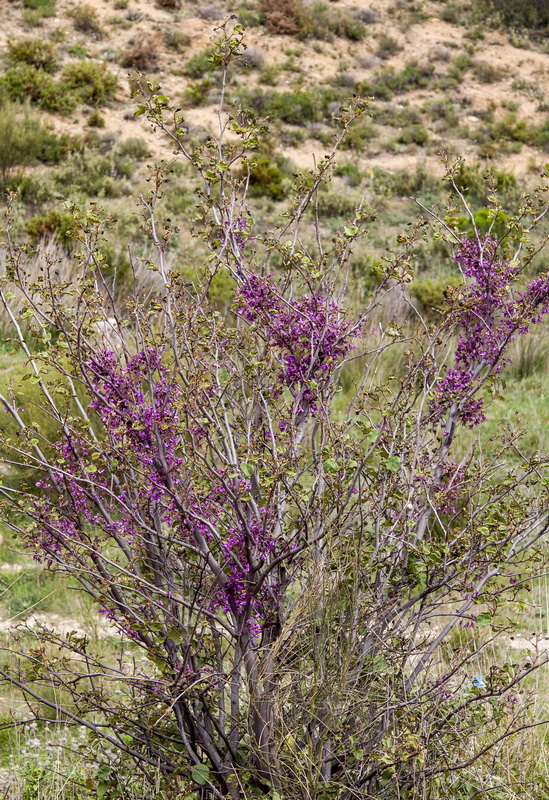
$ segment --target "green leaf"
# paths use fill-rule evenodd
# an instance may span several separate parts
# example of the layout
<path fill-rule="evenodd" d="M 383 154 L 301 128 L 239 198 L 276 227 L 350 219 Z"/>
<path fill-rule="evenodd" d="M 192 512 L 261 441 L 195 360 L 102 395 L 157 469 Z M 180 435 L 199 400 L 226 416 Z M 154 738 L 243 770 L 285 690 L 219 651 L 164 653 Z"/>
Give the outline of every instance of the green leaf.
<path fill-rule="evenodd" d="M 400 464 L 400 459 L 396 456 L 390 456 L 386 461 L 385 465 L 387 470 L 391 472 L 395 472 L 399 470 Z"/>
<path fill-rule="evenodd" d="M 204 764 L 198 764 L 194 765 L 191 773 L 191 777 L 193 781 L 199 785 L 204 785 L 208 781 L 209 777 L 209 769 L 208 765 Z"/>
<path fill-rule="evenodd" d="M 242 472 L 246 475 L 246 477 L 250 478 L 253 476 L 254 472 L 254 466 L 251 464 L 244 462 L 240 464 Z"/>
<path fill-rule="evenodd" d="M 324 468 L 330 472 L 335 473 L 340 470 L 340 465 L 334 458 L 330 458 L 324 461 Z"/>
<path fill-rule="evenodd" d="M 106 782 L 102 782 L 98 785 L 97 790 L 97 796 L 98 800 L 102 800 L 111 786 L 110 783 Z"/>
<path fill-rule="evenodd" d="M 166 634 L 166 638 L 172 641 L 177 644 L 182 642 L 184 637 L 182 631 L 177 628 L 170 628 Z"/>
<path fill-rule="evenodd" d="M 492 614 L 489 612 L 484 612 L 477 615 L 476 623 L 478 627 L 484 627 L 490 624 L 492 620 Z"/>

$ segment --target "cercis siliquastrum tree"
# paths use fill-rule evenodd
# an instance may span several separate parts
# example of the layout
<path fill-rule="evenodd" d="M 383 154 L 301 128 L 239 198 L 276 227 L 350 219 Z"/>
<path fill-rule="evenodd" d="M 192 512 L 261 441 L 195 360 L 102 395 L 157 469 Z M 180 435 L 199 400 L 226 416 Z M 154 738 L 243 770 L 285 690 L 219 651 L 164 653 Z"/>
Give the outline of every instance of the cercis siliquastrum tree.
<path fill-rule="evenodd" d="M 439 219 L 464 281 L 451 291 L 439 325 L 390 318 L 386 299 L 408 283 L 415 233 L 403 235 L 374 291 L 357 309 L 350 272 L 353 247 L 367 229 L 368 214 L 362 211 L 326 242 L 316 200 L 347 129 L 367 108 L 360 100 L 341 111 L 341 133 L 331 154 L 295 182 L 293 203 L 280 228 L 261 234 L 245 202 L 250 166 L 264 129 L 248 111 L 219 105 L 219 135 L 189 152 L 184 123 L 154 85 L 140 108 L 203 179 L 195 228 L 211 254 L 190 284 L 167 261 L 167 246 L 174 233 L 156 211 L 168 167 L 156 169 L 150 196 L 142 198 L 143 219 L 157 253 L 150 267 L 159 276 L 159 293 L 143 302 L 131 297 L 122 313 L 102 277 L 101 241 L 109 226 L 98 210 L 74 212 L 80 245 L 73 282 L 58 283 L 53 262 L 32 286 L 25 275 L 29 252 L 7 240 L 8 267 L 0 295 L 47 411 L 59 433 L 49 440 L 9 393 L 0 402 L 21 428 L 18 437 L 1 442 L 7 460 L 24 473 L 26 482 L 2 488 L 2 516 L 40 562 L 77 583 L 125 643 L 125 654 L 111 660 L 85 638 L 34 628 L 40 646 L 18 652 L 12 641 L 0 676 L 22 690 L 37 717 L 53 707 L 60 723 L 87 726 L 97 741 L 119 749 L 158 790 L 189 792 L 204 784 L 218 797 L 381 798 L 449 796 L 462 770 L 475 790 L 491 772 L 473 771 L 492 746 L 529 724 L 519 686 L 531 669 L 498 665 L 473 686 L 470 663 L 476 651 L 442 648 L 454 627 L 489 621 L 536 568 L 534 554 L 548 523 L 543 457 L 536 455 L 501 467 L 502 453 L 516 442 L 510 434 L 493 457 L 459 446 L 459 432 L 481 424 L 513 338 L 526 335 L 549 309 L 549 283 L 545 273 L 528 285 L 522 276 L 534 253 L 520 240 L 544 212 L 538 195 L 528 198 L 502 241 L 490 233 L 467 238 Z M 232 312 L 222 313 L 208 302 L 209 286 L 221 270 L 235 283 Z M 241 51 L 241 32 L 224 29 L 213 58 L 224 73 Z M 13 286 L 26 299 L 19 319 L 11 310 Z M 392 347 L 402 354 L 392 376 L 384 367 Z"/>

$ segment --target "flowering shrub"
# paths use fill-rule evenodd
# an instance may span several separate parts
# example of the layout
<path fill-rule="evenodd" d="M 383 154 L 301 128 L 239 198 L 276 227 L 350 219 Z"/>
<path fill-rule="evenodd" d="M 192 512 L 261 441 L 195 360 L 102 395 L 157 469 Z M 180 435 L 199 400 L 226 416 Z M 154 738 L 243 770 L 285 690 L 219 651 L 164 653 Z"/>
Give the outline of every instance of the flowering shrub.
<path fill-rule="evenodd" d="M 549 525 L 547 495 L 525 491 L 529 484 L 545 485 L 546 456 L 523 457 L 520 467 L 496 470 L 473 446 L 463 457 L 456 446 L 460 429 L 480 424 L 489 411 L 486 387 L 493 387 L 508 360 L 508 344 L 545 315 L 549 282 L 545 274 L 526 287 L 522 276 L 532 257 L 491 238 L 453 236 L 446 220 L 434 220 L 447 233 L 465 282 L 451 293 L 441 324 L 400 328 L 385 299 L 410 284 L 415 232 L 403 234 L 375 290 L 359 310 L 354 310 L 348 275 L 353 245 L 366 233 L 368 217 L 360 210 L 326 244 L 320 224 L 308 240 L 303 232 L 307 211 L 330 172 L 339 142 L 367 105 L 358 99 L 341 112 L 341 133 L 333 153 L 295 181 L 293 203 L 281 227 L 267 233 L 257 230 L 246 207 L 246 188 L 263 127 L 249 111 L 220 112 L 221 136 L 188 153 L 183 120 L 153 85 L 138 110 L 163 131 L 204 180 L 200 235 L 211 253 L 201 276 L 187 284 L 166 262 L 166 246 L 175 232 L 157 214 L 165 173 L 159 166 L 142 212 L 157 256 L 150 265 L 163 289 L 146 301 L 131 297 L 122 320 L 101 277 L 101 244 L 110 224 L 97 208 L 84 213 L 72 208 L 81 248 L 75 280 L 60 281 L 51 262 L 33 284 L 24 266 L 30 255 L 7 238 L 9 268 L 0 297 L 57 434 L 50 438 L 21 411 L 15 396 L 0 397 L 21 432 L 1 445 L 26 476 L 20 487 L 1 487 L 3 519 L 46 566 L 73 578 L 124 643 L 116 664 L 83 637 L 37 629 L 38 648 L 9 646 L 0 679 L 24 691 L 37 718 L 46 707 L 67 724 L 85 725 L 99 754 L 113 749 L 136 766 L 155 797 L 192 797 L 200 785 L 219 798 L 323 799 L 461 798 L 481 791 L 494 774 L 506 780 L 493 746 L 530 724 L 523 680 L 545 660 L 540 654 L 527 666 L 493 663 L 480 683 L 468 648 L 447 649 L 453 629 L 493 627 L 492 638 L 499 634 L 498 607 L 517 599 L 524 576 L 536 574 L 535 552 Z M 233 311 L 224 316 L 208 302 L 209 286 L 221 269 L 236 283 Z M 222 74 L 242 50 L 240 29 L 224 30 L 211 62 Z M 543 194 L 530 196 L 512 224 L 517 241 L 544 213 Z M 380 366 L 391 347 L 401 352 L 403 366 L 384 378 Z M 354 390 L 341 398 L 341 377 L 356 362 L 360 367 Z M 105 320 L 118 334 L 107 349 L 97 334 Z M 20 315 L 14 312 L 10 283 L 27 299 Z M 99 795 L 116 791 L 111 766 Z"/>

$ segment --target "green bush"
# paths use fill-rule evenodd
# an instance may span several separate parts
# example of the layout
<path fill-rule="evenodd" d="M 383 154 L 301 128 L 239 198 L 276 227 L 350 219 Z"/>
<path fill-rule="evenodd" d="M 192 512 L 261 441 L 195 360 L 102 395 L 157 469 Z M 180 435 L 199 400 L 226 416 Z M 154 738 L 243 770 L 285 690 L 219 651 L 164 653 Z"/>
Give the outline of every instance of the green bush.
<path fill-rule="evenodd" d="M 64 163 L 63 168 L 53 177 L 60 189 L 66 191 L 68 186 L 72 191 L 86 196 L 112 198 L 122 196 L 127 190 L 127 185 L 122 181 L 132 177 L 135 167 L 130 158 L 120 158 L 114 150 L 103 156 L 87 148 L 81 151 L 70 154 Z"/>
<path fill-rule="evenodd" d="M 339 176 L 344 178 L 348 185 L 355 187 L 361 184 L 363 179 L 363 175 L 360 169 L 357 165 L 347 162 L 336 166 L 334 170 L 334 175 Z"/>
<path fill-rule="evenodd" d="M 444 311 L 447 305 L 447 293 L 449 286 L 456 286 L 459 282 L 456 278 L 440 280 L 429 277 L 417 279 L 410 285 L 410 293 L 419 303 L 423 312 L 429 315 L 433 312 L 440 312 Z"/>
<path fill-rule="evenodd" d="M 78 104 L 78 97 L 55 81 L 50 74 L 29 64 L 19 64 L 18 66 L 8 69 L 0 79 L 0 96 L 10 101 L 19 103 L 28 102 L 35 104 L 48 111 L 64 114 L 70 114 Z"/>
<path fill-rule="evenodd" d="M 31 114 L 28 106 L 22 106 L 15 104 L 9 103 L 3 106 L 0 116 L 0 179 L 4 189 L 8 184 L 8 178 L 16 168 L 38 161 L 49 164 L 58 163 L 68 146 L 69 140 L 67 136 L 58 137 L 53 132 L 43 125 L 39 119 Z"/>
<path fill-rule="evenodd" d="M 81 102 L 97 106 L 105 105 L 116 94 L 118 83 L 116 78 L 106 65 L 90 61 L 76 63 L 66 66 L 62 73 L 62 88 L 69 93 L 74 93 Z"/>
<path fill-rule="evenodd" d="M 398 42 L 393 37 L 383 34 L 378 39 L 377 55 L 381 58 L 385 59 L 389 58 L 398 53 L 402 49 Z"/>
<path fill-rule="evenodd" d="M 502 69 L 484 61 L 475 61 L 473 64 L 473 71 L 477 79 L 482 83 L 493 83 L 497 82 L 503 78 L 505 73 Z"/>
<path fill-rule="evenodd" d="M 521 28 L 542 28 L 549 25 L 549 5 L 546 0 L 484 0 L 484 5 L 489 11 L 496 12 L 503 25 L 510 26 Z"/>
<path fill-rule="evenodd" d="M 378 132 L 376 127 L 370 119 L 363 117 L 360 121 L 352 125 L 349 130 L 341 145 L 342 149 L 361 151 L 367 143 L 376 137 Z"/>
<path fill-rule="evenodd" d="M 33 241 L 39 242 L 44 239 L 50 239 L 54 237 L 68 249 L 72 249 L 74 244 L 74 240 L 70 234 L 73 229 L 75 224 L 72 215 L 62 211 L 55 209 L 33 217 L 25 224 L 25 231 Z"/>
<path fill-rule="evenodd" d="M 23 5 L 25 9 L 36 12 L 38 17 L 50 17 L 55 15 L 56 9 L 56 0 L 23 0 Z"/>
<path fill-rule="evenodd" d="M 327 220 L 344 218 L 353 219 L 361 198 L 359 193 L 350 191 L 342 192 L 337 189 L 328 189 L 318 193 L 318 201 L 317 199 L 318 212 Z"/>
<path fill-rule="evenodd" d="M 274 118 L 290 124 L 301 125 L 307 122 L 318 122 L 329 117 L 329 104 L 334 101 L 343 103 L 345 98 L 340 89 L 321 89 L 306 91 L 284 92 L 240 91 L 235 99 L 243 105 L 251 107 L 256 113 Z"/>
<path fill-rule="evenodd" d="M 50 73 L 55 72 L 57 65 L 57 60 L 53 43 L 40 39 L 27 38 L 14 42 L 8 43 L 8 57 L 11 62 L 16 64 L 21 63 L 27 64 Z"/>
<path fill-rule="evenodd" d="M 205 78 L 198 81 L 190 82 L 187 86 L 182 96 L 181 101 L 182 105 L 187 108 L 199 107 L 208 103 L 209 99 L 209 95 L 213 85 L 211 80 Z"/>
<path fill-rule="evenodd" d="M 488 173 L 480 164 L 475 165 L 462 165 L 458 173 L 454 176 L 454 180 L 459 190 L 465 193 L 471 202 L 482 204 L 486 202 L 488 196 L 495 191 L 505 205 L 514 205 L 519 201 L 520 191 L 516 178 L 512 173 L 503 170 L 491 169 Z"/>
<path fill-rule="evenodd" d="M 142 138 L 136 137 L 129 137 L 119 144 L 117 148 L 117 153 L 121 156 L 125 156 L 136 161 L 141 161 L 151 157 L 151 152 L 146 142 Z"/>
<path fill-rule="evenodd" d="M 210 60 L 211 54 L 209 50 L 207 50 L 196 54 L 186 62 L 184 70 L 186 75 L 192 78 L 197 79 L 201 78 L 208 73 L 213 71 L 214 68 Z"/>
<path fill-rule="evenodd" d="M 549 152 L 549 121 L 546 121 L 540 125 L 540 126 L 533 130 L 532 135 L 532 139 L 534 144 L 542 149 L 547 152 Z"/>
<path fill-rule="evenodd" d="M 428 132 L 424 126 L 420 124 L 408 126 L 402 129 L 397 138 L 397 142 L 405 144 L 409 144 L 413 143 L 422 146 L 426 144 L 429 140 L 429 136 Z"/>
<path fill-rule="evenodd" d="M 287 196 L 290 186 L 289 182 L 286 178 L 288 174 L 288 170 L 282 170 L 287 166 L 283 159 L 278 159 L 273 161 L 266 155 L 258 155 L 253 161 L 250 167 L 249 186 L 250 184 L 250 196 L 255 197 L 267 197 L 273 200 L 280 200 Z"/>
<path fill-rule="evenodd" d="M 190 36 L 174 29 L 169 29 L 164 32 L 164 40 L 166 47 L 178 53 L 179 53 L 189 47 L 191 40 Z"/>
<path fill-rule="evenodd" d="M 386 100 L 390 100 L 394 95 L 425 87 L 429 84 L 434 72 L 434 66 L 430 64 L 419 65 L 411 62 L 402 71 L 398 72 L 391 68 L 379 72 L 372 80 L 363 82 L 357 87 L 360 94 Z"/>

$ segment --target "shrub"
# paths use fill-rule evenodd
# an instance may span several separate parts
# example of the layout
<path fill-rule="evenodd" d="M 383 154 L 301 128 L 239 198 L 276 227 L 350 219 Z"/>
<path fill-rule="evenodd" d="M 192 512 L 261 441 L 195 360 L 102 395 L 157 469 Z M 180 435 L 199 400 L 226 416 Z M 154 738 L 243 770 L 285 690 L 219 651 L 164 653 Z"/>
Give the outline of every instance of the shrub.
<path fill-rule="evenodd" d="M 179 53 L 183 51 L 191 45 L 191 37 L 188 35 L 174 29 L 169 29 L 164 32 L 164 40 L 166 47 Z"/>
<path fill-rule="evenodd" d="M 368 7 L 362 7 L 354 10 L 354 16 L 361 22 L 365 24 L 372 24 L 377 22 L 379 18 L 378 12 Z"/>
<path fill-rule="evenodd" d="M 456 278 L 442 280 L 428 277 L 417 279 L 410 285 L 410 292 L 415 299 L 419 302 L 422 311 L 429 315 L 444 312 L 448 307 L 448 286 L 458 286 L 460 281 Z"/>
<path fill-rule="evenodd" d="M 501 22 L 506 26 L 511 26 L 519 28 L 542 28 L 549 25 L 549 7 L 546 0 L 484 0 L 484 7 L 492 12 L 496 12 Z"/>
<path fill-rule="evenodd" d="M 213 85 L 212 81 L 206 78 L 199 81 L 190 82 L 187 86 L 182 96 L 181 100 L 183 107 L 189 108 L 206 105 L 208 104 L 210 95 Z"/>
<path fill-rule="evenodd" d="M 280 159 L 273 161 L 266 155 L 258 155 L 250 165 L 249 174 L 250 195 L 253 197 L 267 197 L 273 200 L 280 200 L 288 195 L 290 187 L 289 181 L 286 179 L 288 174 L 286 169 L 286 176 L 281 168 L 285 162 Z"/>
<path fill-rule="evenodd" d="M 122 60 L 123 67 L 133 67 L 138 70 L 144 72 L 152 70 L 157 66 L 160 54 L 160 37 L 149 32 L 138 35 L 130 44 L 132 44 L 125 54 Z"/>
<path fill-rule="evenodd" d="M 249 92 L 241 90 L 237 95 L 237 99 L 241 104 L 251 106 L 258 114 L 266 115 L 290 124 L 299 125 L 309 122 L 317 122 L 330 116 L 330 104 L 339 100 L 343 101 L 341 92 L 335 89 L 319 89 L 308 91 L 284 92 L 264 92 L 257 90 Z"/>
<path fill-rule="evenodd" d="M 212 72 L 215 68 L 211 61 L 211 50 L 206 50 L 196 54 L 190 59 L 186 63 L 184 68 L 185 74 L 192 78 L 197 79 L 204 77 L 208 73 Z"/>
<path fill-rule="evenodd" d="M 350 220 L 354 218 L 356 210 L 360 202 L 361 198 L 360 194 L 350 191 L 342 192 L 341 190 L 333 188 L 326 188 L 326 190 L 319 192 L 317 200 L 318 213 L 327 221 L 333 219 L 339 219 L 344 218 Z"/>
<path fill-rule="evenodd" d="M 303 22 L 304 12 L 299 0 L 262 0 L 261 5 L 261 11 L 265 25 L 269 32 L 275 35 L 288 35 L 293 36 L 298 34 L 303 28 Z"/>
<path fill-rule="evenodd" d="M 70 64 L 65 67 L 62 73 L 62 86 L 64 90 L 76 95 L 80 101 L 92 105 L 104 105 L 115 96 L 118 87 L 118 83 L 116 78 L 105 64 L 89 61 L 80 63 Z"/>
<path fill-rule="evenodd" d="M 96 128 L 104 128 L 106 123 L 104 117 L 101 113 L 98 108 L 94 108 L 88 117 L 87 123 L 89 127 Z"/>
<path fill-rule="evenodd" d="M 68 47 L 66 52 L 71 56 L 79 58 L 87 58 L 89 54 L 85 47 L 80 44 L 76 44 Z"/>
<path fill-rule="evenodd" d="M 69 249 L 73 248 L 75 242 L 71 234 L 75 227 L 74 219 L 70 213 L 54 209 L 43 214 L 32 217 L 25 225 L 25 230 L 32 240 L 36 242 L 43 240 L 49 240 L 54 238 L 65 247 Z"/>
<path fill-rule="evenodd" d="M 500 68 L 493 65 L 488 62 L 478 60 L 473 62 L 473 71 L 476 78 L 482 83 L 494 83 L 500 81 L 504 76 L 505 72 Z"/>
<path fill-rule="evenodd" d="M 70 154 L 63 164 L 63 168 L 54 174 L 54 178 L 61 191 L 70 188 L 70 192 L 82 196 L 113 198 L 121 196 L 128 190 L 126 179 L 131 177 L 135 168 L 130 159 L 117 156 L 114 151 L 102 156 L 86 148 L 84 150 Z"/>
<path fill-rule="evenodd" d="M 121 142 L 117 147 L 117 151 L 120 156 L 128 157 L 136 161 L 141 161 L 150 157 L 151 153 L 150 149 L 145 140 L 138 137 L 129 137 Z"/>
<path fill-rule="evenodd" d="M 372 79 L 359 84 L 358 89 L 361 94 L 382 99 L 389 100 L 396 94 L 402 93 L 427 86 L 432 78 L 434 71 L 434 66 L 430 64 L 419 65 L 411 62 L 401 71 L 397 73 L 392 67 L 376 74 Z"/>
<path fill-rule="evenodd" d="M 92 6 L 88 4 L 74 6 L 68 13 L 72 19 L 75 29 L 80 32 L 100 36 L 102 35 L 102 28 L 99 16 L 97 10 Z"/>
<path fill-rule="evenodd" d="M 122 638 L 120 647 L 42 628 L 1 639 L 0 683 L 23 697 L 1 724 L 25 729 L 31 716 L 92 728 L 89 750 L 104 763 L 96 776 L 78 786 L 79 796 L 137 797 L 128 781 L 137 773 L 141 800 L 200 797 L 345 800 L 349 798 L 461 800 L 480 794 L 514 798 L 533 796 L 531 775 L 510 765 L 507 740 L 538 724 L 526 692 L 533 670 L 547 662 L 532 649 L 527 661 L 496 647 L 528 596 L 524 584 L 546 574 L 543 553 L 549 520 L 545 453 L 527 451 L 515 430 L 492 433 L 485 423 L 501 390 L 512 339 L 524 339 L 549 310 L 549 273 L 526 278 L 534 244 L 515 257 L 497 238 L 462 235 L 454 219 L 437 217 L 437 248 L 456 244 L 452 261 L 459 286 L 448 291 L 448 309 L 430 325 L 407 325 L 394 309 L 405 306 L 419 237 L 430 235 L 422 220 L 408 227 L 379 261 L 362 258 L 371 292 L 359 299 L 352 278 L 368 229 L 368 216 L 353 208 L 354 221 L 326 234 L 321 219 L 306 243 L 306 216 L 329 184 L 328 159 L 294 180 L 292 206 L 275 227 L 248 216 L 239 161 L 225 155 L 244 152 L 244 167 L 257 152 L 257 120 L 243 119 L 234 151 L 210 139 L 190 153 L 179 139 L 177 111 L 164 96 L 146 94 L 137 111 L 179 143 L 201 183 L 192 224 L 206 254 L 190 275 L 181 273 L 167 256 L 175 229 L 166 226 L 156 206 L 166 179 L 161 167 L 142 209 L 155 250 L 146 265 L 159 277 L 149 299 L 131 294 L 118 321 L 102 273 L 118 247 L 102 247 L 112 219 L 96 205 L 73 209 L 83 247 L 73 260 L 76 275 L 57 277 L 58 261 L 33 272 L 29 248 L 13 248 L 3 305 L 16 314 L 17 292 L 26 298 L 22 316 L 33 347 L 16 324 L 10 332 L 38 399 L 23 419 L 17 395 L 3 392 L 0 399 L 16 436 L 0 430 L 0 446 L 26 473 L 16 492 L 2 485 L 0 516 L 35 558 L 76 583 Z M 541 188 L 508 224 L 523 241 L 527 224 L 547 208 Z M 240 32 L 224 29 L 219 47 L 226 61 L 238 51 Z M 366 110 L 358 99 L 347 109 L 343 131 Z M 59 431 L 42 430 L 37 411 L 51 420 Z M 124 781 L 117 769 L 122 758 L 134 765 Z M 75 387 L 84 386 L 87 397 L 78 405 Z"/>
<path fill-rule="evenodd" d="M 387 59 L 398 53 L 402 48 L 396 39 L 390 36 L 384 34 L 378 37 L 376 54 L 383 59 Z"/>
<path fill-rule="evenodd" d="M 549 152 L 549 121 L 546 121 L 538 127 L 533 129 L 531 133 L 532 139 L 536 146 L 542 149 L 547 152 Z"/>
<path fill-rule="evenodd" d="M 13 63 L 25 63 L 49 73 L 55 72 L 58 63 L 54 47 L 52 43 L 41 39 L 34 39 L 28 38 L 13 42 L 8 42 L 8 58 Z"/>
<path fill-rule="evenodd" d="M 0 93 L 10 100 L 17 102 L 31 102 L 46 110 L 63 114 L 71 113 L 78 103 L 78 99 L 73 93 L 54 81 L 51 75 L 42 70 L 27 64 L 19 64 L 18 66 L 8 69 L 0 79 Z"/>
<path fill-rule="evenodd" d="M 346 149 L 358 151 L 363 150 L 364 146 L 378 135 L 378 130 L 369 118 L 362 118 L 358 124 L 352 127 L 342 143 L 342 149 Z"/>
<path fill-rule="evenodd" d="M 426 144 L 429 140 L 429 136 L 428 132 L 424 126 L 420 124 L 412 125 L 403 128 L 397 137 L 396 141 L 400 143 L 407 144 L 413 143 L 422 146 Z"/>
<path fill-rule="evenodd" d="M 7 185 L 9 177 L 16 168 L 38 161 L 49 164 L 58 163 L 68 146 L 68 137 L 57 137 L 53 132 L 46 128 L 38 118 L 32 115 L 28 107 L 14 104 L 5 104 L 2 108 L 0 116 L 0 178 L 3 189 Z"/>
<path fill-rule="evenodd" d="M 165 8 L 171 10 L 176 10 L 181 8 L 182 0 L 156 0 L 156 5 L 162 8 Z"/>
<path fill-rule="evenodd" d="M 363 179 L 363 175 L 359 167 L 355 164 L 346 162 L 348 163 L 338 164 L 334 169 L 334 174 L 343 177 L 350 186 L 355 187 L 361 184 Z"/>

